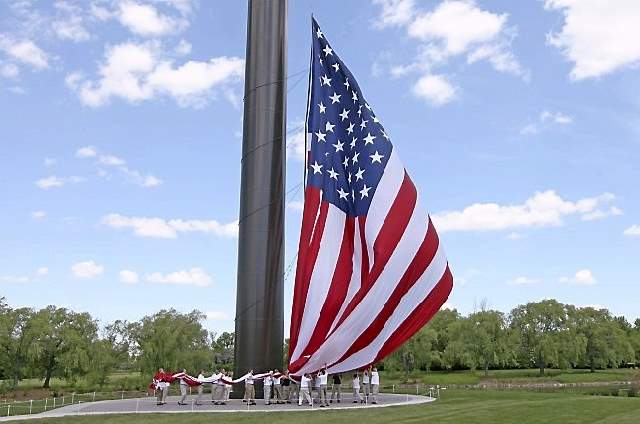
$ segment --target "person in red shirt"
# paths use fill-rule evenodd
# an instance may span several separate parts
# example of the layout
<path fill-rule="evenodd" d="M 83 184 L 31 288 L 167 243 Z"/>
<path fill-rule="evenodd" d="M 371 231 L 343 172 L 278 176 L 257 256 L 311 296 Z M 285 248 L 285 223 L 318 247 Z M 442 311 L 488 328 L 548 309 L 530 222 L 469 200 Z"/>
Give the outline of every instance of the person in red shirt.
<path fill-rule="evenodd" d="M 154 375 L 153 380 L 157 394 L 157 405 L 162 405 L 166 404 L 166 400 L 168 392 L 169 383 L 165 381 L 166 374 L 163 368 L 159 368 L 158 372 Z"/>

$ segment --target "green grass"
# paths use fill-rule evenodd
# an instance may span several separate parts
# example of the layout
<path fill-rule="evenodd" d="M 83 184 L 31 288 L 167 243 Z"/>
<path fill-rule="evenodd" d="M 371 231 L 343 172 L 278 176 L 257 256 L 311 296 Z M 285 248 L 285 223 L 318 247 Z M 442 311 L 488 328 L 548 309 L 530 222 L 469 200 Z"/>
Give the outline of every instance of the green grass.
<path fill-rule="evenodd" d="M 610 423 L 624 424 L 640 422 L 640 398 L 603 397 L 566 393 L 544 393 L 520 391 L 468 390 L 448 390 L 440 400 L 432 404 L 378 409 L 363 409 L 347 411 L 299 412 L 294 413 L 208 414 L 163 414 L 119 415 L 75 417 L 53 419 L 42 419 L 37 423 L 48 424 L 122 424 L 130 422 L 156 424 L 173 424 L 181 422 L 192 424 L 209 423 L 213 420 L 228 423 L 254 423 L 258 422 L 281 423 L 303 422 L 307 424 L 322 423 L 365 422 L 369 424 L 394 422 L 394 424 L 431 422 L 444 423 L 490 423 L 495 424 L 516 422 L 520 424 L 541 423 Z"/>
<path fill-rule="evenodd" d="M 545 370 L 545 375 L 540 377 L 538 369 L 516 369 L 512 370 L 490 370 L 488 377 L 484 377 L 484 372 L 476 370 L 450 371 L 437 371 L 426 373 L 421 371 L 409 374 L 408 381 L 436 385 L 470 385 L 484 383 L 542 383 L 546 382 L 575 383 L 622 381 L 640 381 L 640 370 L 626 369 L 615 369 L 599 370 L 592 374 L 589 370 L 577 369 L 564 370 L 552 369 Z M 385 384 L 398 384 L 406 380 L 404 374 L 388 372 L 381 376 Z"/>

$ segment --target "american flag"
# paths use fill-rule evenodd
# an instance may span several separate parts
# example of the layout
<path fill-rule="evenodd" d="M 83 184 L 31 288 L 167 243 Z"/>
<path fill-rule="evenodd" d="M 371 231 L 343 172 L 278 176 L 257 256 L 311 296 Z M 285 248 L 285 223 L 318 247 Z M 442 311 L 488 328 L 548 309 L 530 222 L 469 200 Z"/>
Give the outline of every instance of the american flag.
<path fill-rule="evenodd" d="M 289 351 L 289 370 L 294 375 L 315 371 L 327 365 L 330 373 L 358 369 L 379 361 L 394 351 L 430 320 L 448 298 L 453 282 L 446 257 L 430 218 L 423 210 L 418 192 L 400 160 L 383 126 L 364 96 L 354 77 L 333 49 L 315 20 L 311 23 L 313 40 L 306 127 L 308 152 L 306 188 L 292 311 Z"/>

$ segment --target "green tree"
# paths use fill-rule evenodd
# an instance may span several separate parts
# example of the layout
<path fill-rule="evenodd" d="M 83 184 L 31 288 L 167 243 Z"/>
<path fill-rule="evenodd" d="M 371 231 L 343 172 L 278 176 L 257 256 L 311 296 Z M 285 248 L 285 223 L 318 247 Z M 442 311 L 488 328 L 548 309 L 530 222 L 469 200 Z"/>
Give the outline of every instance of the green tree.
<path fill-rule="evenodd" d="M 586 344 L 585 337 L 577 333 L 572 317 L 572 307 L 568 307 L 554 300 L 544 300 L 540 302 L 534 302 L 518 306 L 511 311 L 511 327 L 516 332 L 519 343 L 519 355 L 523 366 L 535 365 L 543 376 L 546 366 L 553 365 L 563 368 L 576 364 L 585 350 Z"/>
<path fill-rule="evenodd" d="M 584 354 L 584 362 L 593 373 L 598 368 L 612 367 L 617 368 L 623 361 L 633 361 L 634 353 L 630 338 L 627 332 L 631 333 L 631 327 L 618 319 L 614 319 L 606 309 L 598 310 L 590 307 L 576 309 L 576 319 L 577 331 L 586 338 L 586 346 Z"/>
<path fill-rule="evenodd" d="M 213 358 L 215 363 L 219 364 L 228 365 L 232 363 L 234 358 L 234 343 L 235 337 L 233 332 L 223 332 L 219 337 L 214 334 L 211 335 L 212 340 Z"/>
<path fill-rule="evenodd" d="M 76 313 L 63 308 L 57 308 L 53 306 L 49 306 L 37 312 L 34 318 L 34 328 L 38 335 L 35 345 L 36 364 L 42 371 L 44 375 L 43 388 L 50 388 L 50 380 L 54 375 L 58 375 L 72 382 L 89 371 L 92 360 L 91 356 L 92 346 L 97 340 L 97 324 L 88 313 Z"/>
<path fill-rule="evenodd" d="M 15 388 L 24 375 L 30 368 L 35 353 L 34 342 L 38 335 L 34 330 L 33 321 L 34 311 L 30 308 L 24 308 L 12 309 L 3 303 L 0 307 L 0 349 L 2 353 L 2 366 L 4 376 L 10 378 L 12 383 L 12 387 Z"/>
<path fill-rule="evenodd" d="M 180 313 L 173 309 L 161 311 L 153 315 L 144 317 L 139 323 L 132 328 L 133 337 L 140 350 L 138 361 L 141 372 L 150 374 L 159 367 L 163 367 L 168 370 L 176 370 L 184 368 L 192 372 L 199 369 L 208 367 L 213 361 L 213 354 L 210 344 L 208 331 L 200 324 L 206 317 L 200 312 L 195 310 L 187 314 Z"/>
<path fill-rule="evenodd" d="M 510 364 L 513 357 L 514 350 L 509 335 L 504 314 L 494 310 L 482 310 L 471 314 L 466 318 L 459 321 L 459 325 L 454 337 L 454 341 L 461 344 L 461 349 L 464 353 L 463 357 L 471 368 L 482 368 L 486 377 L 488 373 L 489 366 L 499 367 Z"/>

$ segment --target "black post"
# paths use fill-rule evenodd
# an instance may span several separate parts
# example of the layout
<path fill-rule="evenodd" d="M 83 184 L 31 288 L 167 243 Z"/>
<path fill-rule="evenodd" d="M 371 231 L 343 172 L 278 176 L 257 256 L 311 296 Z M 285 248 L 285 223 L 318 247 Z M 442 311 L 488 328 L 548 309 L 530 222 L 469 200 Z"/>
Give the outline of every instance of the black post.
<path fill-rule="evenodd" d="M 284 223 L 284 213 L 286 102 L 286 34 L 287 0 L 249 0 L 246 59 L 242 162 L 240 208 L 237 294 L 235 326 L 235 365 L 234 376 L 239 377 L 251 369 L 258 373 L 275 368 L 282 369 L 284 333 L 283 325 Z M 241 383 L 234 388 L 234 393 L 238 394 L 243 392 L 245 384 Z M 260 388 L 256 386 L 256 394 L 262 394 Z"/>

